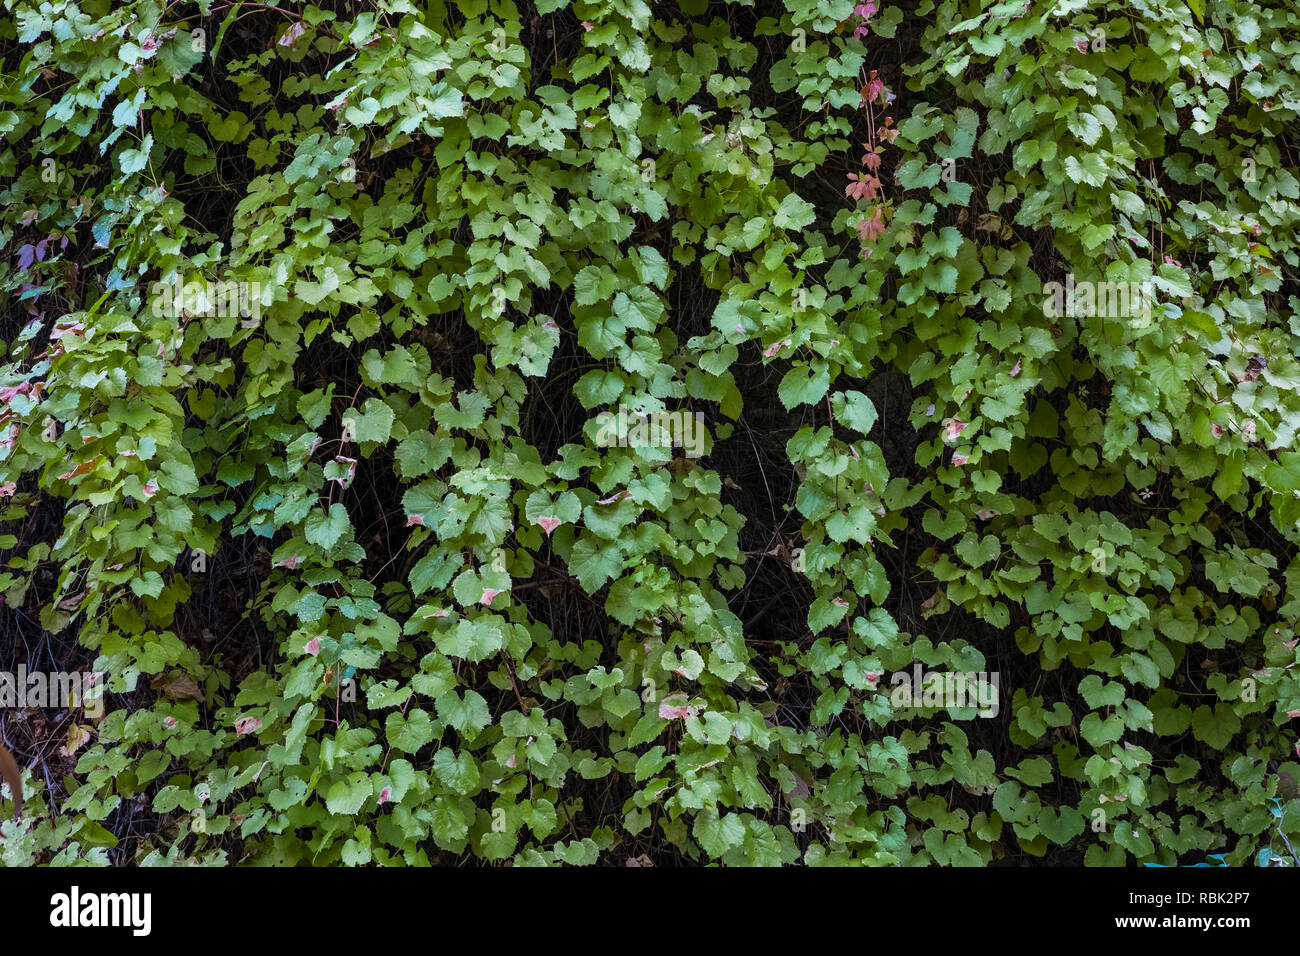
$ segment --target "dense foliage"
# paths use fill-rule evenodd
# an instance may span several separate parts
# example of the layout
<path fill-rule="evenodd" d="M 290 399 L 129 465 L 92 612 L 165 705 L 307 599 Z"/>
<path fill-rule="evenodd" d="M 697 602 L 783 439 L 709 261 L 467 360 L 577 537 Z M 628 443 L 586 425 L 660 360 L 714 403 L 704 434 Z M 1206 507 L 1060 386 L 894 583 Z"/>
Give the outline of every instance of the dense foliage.
<path fill-rule="evenodd" d="M 1300 612 L 1300 238 L 1300 13 L 1289 0 L 1012 0 L 822 0 L 481 0 L 352 4 L 10 0 L 0 21 L 0 275 L 6 355 L 0 373 L 2 665 L 105 672 L 105 712 L 6 713 L 3 736 L 27 769 L 25 817 L 3 823 L 4 863 L 447 863 L 759 864 L 1284 863 L 1300 830 L 1297 623 Z M 1000 706 L 906 707 L 889 674 L 995 672 Z M 637 440 L 643 414 L 703 430 L 674 442 Z M 1127 308 L 1102 308 L 1106 285 L 1130 294 Z"/>

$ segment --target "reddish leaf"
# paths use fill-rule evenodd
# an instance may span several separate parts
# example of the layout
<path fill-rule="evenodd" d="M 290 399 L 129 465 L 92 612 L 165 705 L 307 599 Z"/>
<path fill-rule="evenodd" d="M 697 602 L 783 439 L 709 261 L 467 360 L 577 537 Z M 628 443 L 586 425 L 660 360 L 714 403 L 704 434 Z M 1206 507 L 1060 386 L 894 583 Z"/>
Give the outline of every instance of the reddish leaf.
<path fill-rule="evenodd" d="M 65 473 L 58 476 L 60 480 L 72 480 L 93 470 L 98 464 L 102 460 L 102 456 L 97 456 L 89 461 L 80 463 L 71 471 Z"/>
<path fill-rule="evenodd" d="M 241 736 L 256 732 L 261 729 L 262 723 L 261 719 L 253 717 L 244 717 L 235 722 L 234 727 L 237 734 Z"/>

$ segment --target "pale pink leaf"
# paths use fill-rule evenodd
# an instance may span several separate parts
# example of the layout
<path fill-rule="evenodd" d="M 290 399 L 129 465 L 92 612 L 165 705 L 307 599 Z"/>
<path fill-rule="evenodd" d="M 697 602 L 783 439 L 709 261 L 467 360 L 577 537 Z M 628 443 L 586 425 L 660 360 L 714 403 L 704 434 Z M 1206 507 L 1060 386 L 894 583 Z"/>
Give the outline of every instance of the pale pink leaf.
<path fill-rule="evenodd" d="M 968 425 L 969 423 L 961 421 L 958 417 L 944 419 L 942 423 L 944 427 L 944 436 L 946 441 L 952 441 L 959 437 Z"/>

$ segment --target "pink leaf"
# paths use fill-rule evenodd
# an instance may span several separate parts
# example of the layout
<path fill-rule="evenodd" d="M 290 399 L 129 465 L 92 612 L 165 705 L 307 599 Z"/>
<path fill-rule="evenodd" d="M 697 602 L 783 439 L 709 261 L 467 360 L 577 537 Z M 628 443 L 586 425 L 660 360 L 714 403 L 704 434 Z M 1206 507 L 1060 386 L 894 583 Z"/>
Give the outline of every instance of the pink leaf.
<path fill-rule="evenodd" d="M 952 455 L 952 465 L 958 467 L 964 466 L 969 459 L 969 456 L 957 454 Z"/>
<path fill-rule="evenodd" d="M 288 28 L 283 36 L 279 39 L 278 44 L 284 47 L 292 46 L 305 32 L 305 28 L 302 21 L 296 21 Z"/>
<path fill-rule="evenodd" d="M 877 206 L 871 218 L 858 221 L 857 230 L 862 242 L 873 242 L 884 232 L 883 207 Z"/>
<path fill-rule="evenodd" d="M 97 466 L 101 459 L 98 455 L 93 461 L 79 463 L 72 471 L 63 474 L 59 476 L 59 480 L 70 480 L 90 472 Z"/>
<path fill-rule="evenodd" d="M 378 796 L 378 805 L 382 805 L 388 802 L 391 802 L 392 796 L 392 786 L 384 786 L 381 790 Z"/>
<path fill-rule="evenodd" d="M 700 706 L 690 706 L 684 702 L 688 699 L 684 693 L 671 694 L 659 703 L 658 716 L 662 719 L 685 719 L 695 716 Z"/>
<path fill-rule="evenodd" d="M 357 460 L 344 456 L 335 456 L 334 461 L 344 465 L 348 468 L 345 475 L 341 477 L 331 478 L 330 480 L 338 483 L 341 488 L 347 488 L 355 476 L 356 470 Z"/>
<path fill-rule="evenodd" d="M 944 419 L 942 423 L 944 427 L 944 436 L 946 441 L 952 441 L 959 437 L 968 425 L 970 423 L 961 421 L 958 417 Z"/>
<path fill-rule="evenodd" d="M 864 199 L 869 200 L 875 198 L 880 191 L 881 183 L 875 176 L 868 173 L 857 174 L 856 179 L 853 173 L 849 175 L 850 185 L 845 189 L 846 196 L 860 200 Z"/>
<path fill-rule="evenodd" d="M 495 597 L 504 592 L 501 589 L 485 588 L 479 602 L 485 605 L 491 605 Z"/>
<path fill-rule="evenodd" d="M 424 520 L 422 516 L 418 515 L 408 515 L 407 518 L 406 527 L 419 526 L 424 526 Z"/>
<path fill-rule="evenodd" d="M 237 734 L 241 736 L 256 732 L 261 729 L 262 725 L 261 719 L 253 717 L 245 717 L 236 721 L 234 726 Z"/>
<path fill-rule="evenodd" d="M 156 51 L 161 46 L 161 42 L 153 33 L 148 33 L 141 39 L 140 46 L 142 51 L 148 53 Z"/>
<path fill-rule="evenodd" d="M 84 326 L 78 322 L 72 322 L 70 323 L 56 323 L 55 327 L 51 335 L 51 339 L 58 340 L 69 334 L 85 338 Z"/>
<path fill-rule="evenodd" d="M 537 519 L 536 523 L 543 528 L 549 538 L 556 527 L 563 523 L 558 517 L 550 516 L 542 516 Z"/>
<path fill-rule="evenodd" d="M 305 644 L 305 652 L 314 657 L 319 655 L 321 641 L 320 637 L 314 637 Z"/>
<path fill-rule="evenodd" d="M 19 394 L 28 394 L 30 391 L 30 384 L 25 382 L 19 385 L 10 387 L 0 387 L 0 402 L 7 403 Z"/>

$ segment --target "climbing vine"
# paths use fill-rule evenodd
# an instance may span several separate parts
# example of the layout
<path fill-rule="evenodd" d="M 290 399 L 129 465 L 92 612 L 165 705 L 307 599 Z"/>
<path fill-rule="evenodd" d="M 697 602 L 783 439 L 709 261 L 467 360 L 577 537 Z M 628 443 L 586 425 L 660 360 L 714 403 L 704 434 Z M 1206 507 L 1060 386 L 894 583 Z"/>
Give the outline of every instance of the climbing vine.
<path fill-rule="evenodd" d="M 1300 822 L 1296 615 L 1300 615 L 1300 324 L 1296 324 L 1300 14 L 1283 2 L 916 2 L 659 0 L 288 3 L 9 0 L 0 21 L 0 284 L 5 296 L 0 393 L 0 537 L 5 649 L 35 667 L 102 672 L 104 706 L 4 719 L 5 739 L 25 769 L 26 809 L 0 826 L 5 863 L 434 864 L 925 864 L 1284 862 Z M 980 691 L 953 702 L 954 674 Z"/>

